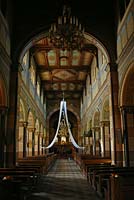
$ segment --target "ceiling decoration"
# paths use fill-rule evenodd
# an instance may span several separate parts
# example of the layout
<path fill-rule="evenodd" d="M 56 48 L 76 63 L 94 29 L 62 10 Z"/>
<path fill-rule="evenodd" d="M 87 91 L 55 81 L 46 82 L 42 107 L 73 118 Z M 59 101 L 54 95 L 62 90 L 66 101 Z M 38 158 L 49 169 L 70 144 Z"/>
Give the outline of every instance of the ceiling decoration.
<path fill-rule="evenodd" d="M 56 48 L 51 44 L 50 39 L 49 37 L 44 37 L 38 41 L 34 41 L 33 43 L 33 47 L 31 49 L 31 54 L 33 57 L 37 66 L 37 72 L 39 75 L 41 79 L 41 83 L 44 89 L 44 93 L 47 99 L 58 99 L 62 98 L 62 92 L 65 91 L 65 97 L 70 99 L 74 98 L 76 99 L 80 99 L 84 88 L 85 88 L 86 80 L 88 74 L 90 74 L 90 70 L 94 55 L 95 56 L 96 56 L 97 50 L 95 46 L 91 45 L 89 45 L 89 42 L 85 40 L 85 45 L 81 51 L 77 49 L 73 50 L 62 49 Z"/>

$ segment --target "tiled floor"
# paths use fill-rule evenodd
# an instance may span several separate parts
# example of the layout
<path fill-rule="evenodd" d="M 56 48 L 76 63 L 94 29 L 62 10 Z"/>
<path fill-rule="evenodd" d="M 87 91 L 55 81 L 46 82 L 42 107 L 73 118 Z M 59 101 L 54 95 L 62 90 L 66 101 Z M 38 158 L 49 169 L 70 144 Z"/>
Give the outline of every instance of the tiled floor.
<path fill-rule="evenodd" d="M 35 190 L 27 199 L 28 200 L 77 200 L 99 200 L 98 196 L 97 196 L 93 190 L 88 184 L 85 177 L 82 175 L 79 168 L 73 160 L 61 159 L 60 159 L 56 161 L 56 162 L 52 169 L 51 169 L 47 175 L 43 177 L 40 184 Z"/>

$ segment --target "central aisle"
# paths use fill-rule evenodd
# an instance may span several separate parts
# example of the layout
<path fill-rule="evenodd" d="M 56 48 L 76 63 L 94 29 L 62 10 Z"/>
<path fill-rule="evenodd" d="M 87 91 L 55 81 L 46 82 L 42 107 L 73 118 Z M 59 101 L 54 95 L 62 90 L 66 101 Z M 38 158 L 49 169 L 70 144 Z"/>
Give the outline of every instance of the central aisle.
<path fill-rule="evenodd" d="M 44 200 L 42 199 L 51 200 L 89 200 L 99 200 L 99 199 L 93 190 L 88 184 L 85 177 L 82 175 L 79 168 L 73 160 L 62 159 L 58 159 L 55 163 L 53 167 L 48 173 L 46 176 L 44 176 L 40 184 L 34 193 L 31 194 L 33 195 L 27 199 L 32 200 Z"/>

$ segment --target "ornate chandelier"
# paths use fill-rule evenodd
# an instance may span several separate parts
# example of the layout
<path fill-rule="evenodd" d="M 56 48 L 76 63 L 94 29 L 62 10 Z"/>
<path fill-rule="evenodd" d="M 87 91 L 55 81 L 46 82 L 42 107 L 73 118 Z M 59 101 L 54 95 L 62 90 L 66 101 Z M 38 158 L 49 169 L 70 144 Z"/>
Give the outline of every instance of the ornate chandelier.
<path fill-rule="evenodd" d="M 63 136 L 67 137 L 68 129 L 64 118 L 63 118 L 60 123 L 59 132 L 58 131 L 58 136 L 62 137 Z"/>
<path fill-rule="evenodd" d="M 63 15 L 58 17 L 58 22 L 51 25 L 51 27 L 49 31 L 49 35 L 50 41 L 53 45 L 54 47 L 63 49 L 72 50 L 78 49 L 79 51 L 83 47 L 84 39 L 84 29 L 81 24 L 76 17 L 71 15 L 71 8 L 65 5 L 63 8 Z"/>

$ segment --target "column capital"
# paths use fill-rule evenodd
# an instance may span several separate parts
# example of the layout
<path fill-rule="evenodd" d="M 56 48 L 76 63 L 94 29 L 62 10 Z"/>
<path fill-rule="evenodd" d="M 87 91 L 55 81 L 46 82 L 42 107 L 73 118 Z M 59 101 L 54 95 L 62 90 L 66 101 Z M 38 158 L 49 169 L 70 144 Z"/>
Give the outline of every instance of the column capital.
<path fill-rule="evenodd" d="M 35 132 L 36 128 L 28 127 L 28 131 L 33 132 Z"/>
<path fill-rule="evenodd" d="M 39 135 L 40 132 L 39 131 L 35 131 L 35 135 Z"/>
<path fill-rule="evenodd" d="M 93 127 L 91 128 L 95 131 L 100 131 L 100 127 Z"/>
<path fill-rule="evenodd" d="M 109 126 L 110 125 L 110 121 L 101 121 L 100 124 L 100 126 Z"/>
<path fill-rule="evenodd" d="M 28 123 L 29 122 L 19 121 L 19 126 L 23 127 L 27 127 Z"/>
<path fill-rule="evenodd" d="M 26 127 L 28 126 L 28 122 L 23 122 L 23 126 Z"/>

